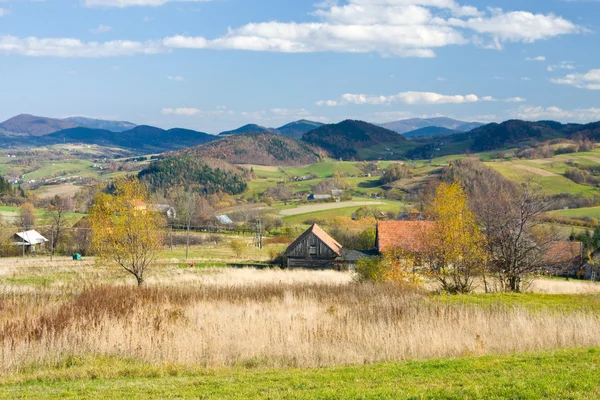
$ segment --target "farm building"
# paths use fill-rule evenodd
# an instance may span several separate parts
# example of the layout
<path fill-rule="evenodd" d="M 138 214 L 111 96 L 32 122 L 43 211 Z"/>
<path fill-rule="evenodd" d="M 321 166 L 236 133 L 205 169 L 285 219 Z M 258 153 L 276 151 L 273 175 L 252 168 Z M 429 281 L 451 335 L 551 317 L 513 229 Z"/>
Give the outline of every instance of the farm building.
<path fill-rule="evenodd" d="M 342 245 L 340 244 L 315 223 L 294 241 L 287 249 L 285 253 L 287 260 L 287 268 L 294 268 L 327 269 L 334 267 L 335 260 L 342 257 Z"/>
<path fill-rule="evenodd" d="M 308 201 L 325 201 L 330 200 L 332 199 L 332 195 L 328 194 L 310 194 L 307 198 Z"/>
<path fill-rule="evenodd" d="M 329 235 L 321 228 L 316 224 L 314 224 L 291 244 L 285 252 L 287 268 L 325 269 L 332 269 L 343 270 L 354 269 L 358 260 L 372 256 L 372 252 L 366 252 L 343 249 L 342 245 Z"/>
<path fill-rule="evenodd" d="M 383 253 L 390 250 L 397 249 L 413 252 L 417 252 L 420 250 L 422 237 L 425 232 L 433 226 L 434 222 L 428 221 L 381 221 L 377 223 L 376 242 L 376 248 L 378 253 Z"/>
<path fill-rule="evenodd" d="M 49 240 L 44 237 L 35 230 L 30 230 L 21 232 L 15 234 L 12 238 L 14 240 L 13 245 L 18 246 L 24 246 L 26 249 L 26 251 L 31 253 L 35 252 L 37 248 L 43 248 Z"/>

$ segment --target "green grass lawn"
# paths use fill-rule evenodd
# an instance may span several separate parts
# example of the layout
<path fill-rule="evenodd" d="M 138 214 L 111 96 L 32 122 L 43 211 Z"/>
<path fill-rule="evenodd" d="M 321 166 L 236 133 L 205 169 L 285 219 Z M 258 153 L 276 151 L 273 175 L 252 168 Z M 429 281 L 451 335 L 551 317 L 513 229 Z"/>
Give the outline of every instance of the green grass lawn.
<path fill-rule="evenodd" d="M 334 160 L 329 160 L 329 161 L 313 164 L 302 168 L 292 167 L 284 168 L 285 173 L 291 176 L 303 176 L 313 174 L 323 178 L 331 177 L 335 173 L 346 173 L 352 175 L 356 175 L 361 174 L 361 171 L 356 167 L 354 162 L 342 162 Z"/>
<path fill-rule="evenodd" d="M 266 370 L 240 367 L 239 369 L 205 370 L 170 365 L 157 367 L 130 360 L 103 358 L 88 360 L 69 357 L 54 369 L 37 370 L 33 368 L 16 375 L 0 377 L 0 398 L 13 399 L 28 398 L 37 399 L 88 398 L 116 400 L 134 398 L 155 399 L 195 398 L 210 399 L 440 399 L 591 399 L 600 397 L 600 350 L 593 348 L 564 350 L 540 353 L 409 362 L 313 369 Z M 260 366 L 260 359 L 247 363 L 246 367 Z"/>
<path fill-rule="evenodd" d="M 39 169 L 24 175 L 24 179 L 39 179 L 52 177 L 67 176 L 98 177 L 100 172 L 91 168 L 93 163 L 88 160 L 68 160 L 66 161 L 52 161 L 42 162 Z"/>
<path fill-rule="evenodd" d="M 474 294 L 449 296 L 431 296 L 432 300 L 446 303 L 461 304 L 470 304 L 479 306 L 500 307 L 520 307 L 532 310 L 538 310 L 545 311 L 549 310 L 565 312 L 576 311 L 588 311 L 596 313 L 600 311 L 600 295 L 596 294 L 582 295 L 549 294 L 529 293 L 509 294 L 511 293 L 501 293 L 499 294 Z"/>
<path fill-rule="evenodd" d="M 553 176 L 543 176 L 520 169 L 516 165 L 518 164 L 536 167 L 534 168 L 544 169 L 542 164 L 532 164 L 529 162 L 521 162 L 517 163 L 509 162 L 490 162 L 486 164 L 510 180 L 521 183 L 530 180 L 542 186 L 543 190 L 548 194 L 563 194 L 567 193 L 576 195 L 591 196 L 600 194 L 600 192 L 597 188 L 578 184 L 561 175 Z"/>
<path fill-rule="evenodd" d="M 564 210 L 553 211 L 549 214 L 565 217 L 572 218 L 581 218 L 585 217 L 594 218 L 600 218 L 600 207 L 591 207 L 587 208 L 583 208 Z"/>
<path fill-rule="evenodd" d="M 296 225 L 306 225 L 304 222 L 308 220 L 325 220 L 329 221 L 339 216 L 346 217 L 350 217 L 360 208 L 365 206 L 353 206 L 351 207 L 347 207 L 329 210 L 312 212 L 308 213 L 291 216 L 287 216 L 282 218 L 285 223 Z M 379 202 L 383 204 L 374 204 L 371 206 L 379 209 L 384 212 L 391 212 L 398 213 L 406 204 L 401 202 L 389 200 L 374 200 L 374 203 Z M 360 199 L 354 199 L 357 201 L 363 201 Z"/>

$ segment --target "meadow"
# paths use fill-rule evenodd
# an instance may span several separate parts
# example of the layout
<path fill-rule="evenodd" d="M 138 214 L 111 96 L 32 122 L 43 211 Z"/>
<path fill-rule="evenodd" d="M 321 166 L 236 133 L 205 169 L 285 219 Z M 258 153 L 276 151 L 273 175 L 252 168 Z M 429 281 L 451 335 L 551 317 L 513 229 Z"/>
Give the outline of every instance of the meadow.
<path fill-rule="evenodd" d="M 302 397 L 410 397 L 422 392 L 426 398 L 483 398 L 521 395 L 583 398 L 600 390 L 589 379 L 600 360 L 597 351 L 578 349 L 599 347 L 597 332 L 600 328 L 600 284 L 540 279 L 528 294 L 477 294 L 461 296 L 439 296 L 426 290 L 390 285 L 357 284 L 352 273 L 331 271 L 296 271 L 267 268 L 230 268 L 215 259 L 198 256 L 199 264 L 193 267 L 165 255 L 151 271 L 146 287 L 136 288 L 133 280 L 120 270 L 88 259 L 79 263 L 65 258 L 52 261 L 33 258 L 1 260 L 0 274 L 0 398 L 26 397 L 57 398 L 69 394 L 80 397 L 100 396 L 122 398 L 145 394 L 148 398 L 181 397 L 260 397 L 281 398 Z M 564 373 L 566 381 L 556 386 L 549 384 L 556 373 Z M 578 368 L 565 365 L 565 359 L 573 363 Z M 230 260 L 228 253 L 219 259 Z"/>

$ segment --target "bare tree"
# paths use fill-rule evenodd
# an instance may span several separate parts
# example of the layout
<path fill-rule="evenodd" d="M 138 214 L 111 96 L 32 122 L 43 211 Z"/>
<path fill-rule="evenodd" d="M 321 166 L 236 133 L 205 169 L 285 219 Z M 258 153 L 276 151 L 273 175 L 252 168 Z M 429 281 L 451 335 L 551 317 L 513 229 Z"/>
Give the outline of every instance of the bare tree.
<path fill-rule="evenodd" d="M 51 245 L 51 258 L 54 256 L 57 246 L 61 239 L 65 229 L 67 226 L 66 213 L 72 209 L 73 205 L 72 199 L 55 196 L 45 213 L 46 217 L 48 218 L 51 225 L 51 234 L 52 238 Z"/>
<path fill-rule="evenodd" d="M 489 192 L 484 196 L 479 196 L 474 202 L 474 206 L 484 232 L 488 239 L 488 250 L 491 255 L 489 269 L 498 279 L 503 290 L 507 291 L 518 292 L 522 291 L 527 284 L 527 278 L 544 268 L 546 261 L 545 257 L 551 246 L 558 238 L 555 230 L 540 224 L 542 215 L 551 208 L 549 202 L 532 183 L 528 182 L 519 187 L 507 188 L 493 192 Z"/>

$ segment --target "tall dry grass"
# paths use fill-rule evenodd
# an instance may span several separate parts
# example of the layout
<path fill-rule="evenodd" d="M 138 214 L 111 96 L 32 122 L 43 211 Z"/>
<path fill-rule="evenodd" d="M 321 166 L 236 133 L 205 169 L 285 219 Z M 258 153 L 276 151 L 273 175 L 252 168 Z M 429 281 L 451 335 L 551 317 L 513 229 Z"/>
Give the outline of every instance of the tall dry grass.
<path fill-rule="evenodd" d="M 442 304 L 418 292 L 393 286 L 342 284 L 266 282 L 230 286 L 203 282 L 167 287 L 134 288 L 129 286 L 99 286 L 59 293 L 43 287 L 27 293 L 8 291 L 0 293 L 0 373 L 16 372 L 29 365 L 53 365 L 70 356 L 112 356 L 134 358 L 148 362 L 217 367 L 228 366 L 311 367 L 386 361 L 505 353 L 582 346 L 599 345 L 600 316 L 589 312 L 531 311 L 519 307 Z"/>

